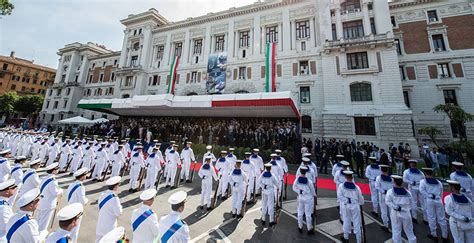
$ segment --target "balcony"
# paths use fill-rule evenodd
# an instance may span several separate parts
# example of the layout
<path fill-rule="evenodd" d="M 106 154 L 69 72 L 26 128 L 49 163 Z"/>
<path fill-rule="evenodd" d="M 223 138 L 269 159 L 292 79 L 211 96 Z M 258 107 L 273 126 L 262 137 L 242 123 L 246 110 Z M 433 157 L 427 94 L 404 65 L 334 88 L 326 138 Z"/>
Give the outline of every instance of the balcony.
<path fill-rule="evenodd" d="M 375 48 L 376 46 L 385 45 L 390 46 L 394 44 L 393 33 L 389 32 L 385 34 L 381 34 L 364 36 L 357 38 L 348 39 L 332 40 L 327 40 L 324 45 L 324 51 L 330 51 L 333 49 L 341 49 L 350 47 L 355 46 L 361 47 L 366 46 L 371 48 Z"/>

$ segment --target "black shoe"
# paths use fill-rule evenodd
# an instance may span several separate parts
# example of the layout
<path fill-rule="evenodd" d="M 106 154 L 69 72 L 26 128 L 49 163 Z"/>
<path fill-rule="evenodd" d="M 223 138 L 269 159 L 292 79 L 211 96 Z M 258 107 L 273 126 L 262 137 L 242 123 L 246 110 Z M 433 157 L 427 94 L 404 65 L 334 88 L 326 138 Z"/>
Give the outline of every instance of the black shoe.
<path fill-rule="evenodd" d="M 213 210 L 213 207 L 207 207 L 207 211 L 209 211 Z"/>
<path fill-rule="evenodd" d="M 343 224 L 343 220 L 341 219 L 339 219 L 339 221 L 342 225 Z"/>
<path fill-rule="evenodd" d="M 237 217 L 238 219 L 242 219 L 243 218 L 242 214 L 238 214 Z"/>
<path fill-rule="evenodd" d="M 186 180 L 186 183 L 191 183 L 191 180 Z"/>
<path fill-rule="evenodd" d="M 308 231 L 308 235 L 314 235 L 315 231 L 314 233 L 314 229 L 312 229 Z"/>
<path fill-rule="evenodd" d="M 69 176 L 73 175 L 73 173 L 69 173 Z"/>
<path fill-rule="evenodd" d="M 445 243 L 449 243 L 450 242 L 449 238 L 442 238 L 442 242 Z"/>
<path fill-rule="evenodd" d="M 177 188 L 175 186 L 171 186 L 170 189 L 171 190 Z"/>
<path fill-rule="evenodd" d="M 183 182 L 184 180 L 185 179 L 180 179 L 180 182 Z"/>
<path fill-rule="evenodd" d="M 202 206 L 200 206 L 200 209 L 203 210 L 205 208 Z"/>
<path fill-rule="evenodd" d="M 277 223 L 274 222 L 270 222 L 269 226 L 271 227 Z"/>
<path fill-rule="evenodd" d="M 170 186 L 171 185 L 166 185 L 165 188 L 169 188 Z"/>
<path fill-rule="evenodd" d="M 228 197 L 226 196 L 222 196 L 222 200 L 226 200 Z"/>
<path fill-rule="evenodd" d="M 232 218 L 236 218 L 236 214 L 232 213 Z"/>
<path fill-rule="evenodd" d="M 303 231 L 303 229 L 298 227 L 299 234 L 300 233 L 304 232 Z"/>
<path fill-rule="evenodd" d="M 373 211 L 370 213 L 376 217 L 378 217 L 378 213 Z"/>
<path fill-rule="evenodd" d="M 437 242 L 438 241 L 438 237 L 433 236 L 432 234 L 428 234 L 427 237 L 432 240 Z"/>
<path fill-rule="evenodd" d="M 266 222 L 263 220 L 261 220 L 262 227 L 263 226 L 265 226 Z"/>
<path fill-rule="evenodd" d="M 426 225 L 428 225 L 428 222 L 424 220 L 423 219 L 423 223 Z"/>
<path fill-rule="evenodd" d="M 413 218 L 412 217 L 412 222 L 416 224 L 418 223 L 417 219 Z"/>
<path fill-rule="evenodd" d="M 388 233 L 389 233 L 389 231 L 388 227 L 382 226 L 381 225 L 382 230 Z"/>
<path fill-rule="evenodd" d="M 131 193 L 132 191 L 132 189 L 130 189 L 127 191 Z"/>

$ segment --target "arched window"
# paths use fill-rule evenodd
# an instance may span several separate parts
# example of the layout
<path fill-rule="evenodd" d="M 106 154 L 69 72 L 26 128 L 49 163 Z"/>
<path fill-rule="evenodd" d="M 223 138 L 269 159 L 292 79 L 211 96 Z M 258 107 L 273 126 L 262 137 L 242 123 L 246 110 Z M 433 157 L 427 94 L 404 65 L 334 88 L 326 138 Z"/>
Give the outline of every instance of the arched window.
<path fill-rule="evenodd" d="M 355 83 L 350 85 L 351 101 L 372 101 L 372 97 L 371 84 L 369 83 Z"/>
<path fill-rule="evenodd" d="M 248 91 L 244 90 L 240 90 L 234 93 L 239 94 L 243 94 L 250 93 Z"/>
<path fill-rule="evenodd" d="M 140 44 L 141 43 L 137 42 L 133 44 L 133 50 L 135 51 L 139 50 L 140 46 Z"/>
<path fill-rule="evenodd" d="M 191 92 L 186 95 L 188 96 L 195 96 L 199 95 L 195 92 Z"/>
<path fill-rule="evenodd" d="M 305 133 L 312 133 L 312 121 L 311 116 L 308 116 L 306 115 L 301 117 L 301 122 L 302 132 Z"/>
<path fill-rule="evenodd" d="M 124 94 L 123 93 L 122 98 L 129 98 L 131 96 L 128 94 Z"/>

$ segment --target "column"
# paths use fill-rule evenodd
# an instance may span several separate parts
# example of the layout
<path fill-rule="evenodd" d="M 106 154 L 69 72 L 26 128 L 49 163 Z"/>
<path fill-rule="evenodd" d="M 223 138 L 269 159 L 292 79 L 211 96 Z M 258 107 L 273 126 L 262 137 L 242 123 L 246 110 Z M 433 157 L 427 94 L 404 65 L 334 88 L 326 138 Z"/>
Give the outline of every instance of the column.
<path fill-rule="evenodd" d="M 292 20 L 291 23 L 290 31 L 291 35 L 291 48 L 292 50 L 296 50 L 296 21 L 294 20 Z"/>
<path fill-rule="evenodd" d="M 309 21 L 310 27 L 310 45 L 307 46 L 307 49 L 310 49 L 310 47 L 315 47 L 315 39 L 316 35 L 315 31 L 315 27 L 314 24 L 315 26 L 314 16 L 312 19 L 311 17 Z"/>
<path fill-rule="evenodd" d="M 71 58 L 69 62 L 68 71 L 67 69 L 65 81 L 66 83 L 73 82 L 75 77 L 73 77 L 77 69 L 77 67 L 76 66 L 79 60 L 79 55 L 76 51 L 71 54 Z"/>
<path fill-rule="evenodd" d="M 206 26 L 205 37 L 203 39 L 203 56 L 204 60 L 208 60 L 209 55 L 211 51 L 210 49 L 211 35 L 211 28 L 209 24 Z"/>
<path fill-rule="evenodd" d="M 171 35 L 169 32 L 167 35 L 167 39 L 166 39 L 164 51 L 163 55 L 163 59 L 162 63 L 164 67 L 164 65 L 169 65 L 169 61 L 171 57 L 170 56 L 171 49 L 173 46 L 171 42 Z"/>
<path fill-rule="evenodd" d="M 330 1 L 317 1 L 316 6 L 316 8 L 318 12 L 318 16 L 319 18 L 317 22 L 319 22 L 319 26 L 321 43 L 322 43 L 323 45 L 326 40 L 332 40 L 332 22 L 330 6 Z"/>
<path fill-rule="evenodd" d="M 337 7 L 335 12 L 336 18 L 336 26 L 337 38 L 338 40 L 343 38 L 343 26 L 341 18 L 341 11 L 340 7 Z"/>
<path fill-rule="evenodd" d="M 139 62 L 143 69 L 147 69 L 145 68 L 152 62 L 151 57 L 151 53 L 150 52 L 152 45 L 152 30 L 151 26 L 146 26 L 143 28 L 144 34 L 144 38 L 140 52 L 140 54 L 139 58 L 140 58 Z"/>
<path fill-rule="evenodd" d="M 180 63 L 182 59 L 183 61 L 183 63 L 189 63 L 190 44 L 189 40 L 190 38 L 190 33 L 189 29 L 187 29 L 185 34 L 185 38 L 183 42 L 183 48 L 182 55 L 180 61 Z"/>
<path fill-rule="evenodd" d="M 292 26 L 291 28 L 290 26 L 289 9 L 287 8 L 282 14 L 282 22 L 283 20 L 282 29 L 282 33 L 283 39 L 282 37 L 283 46 L 283 50 L 288 51 L 290 51 L 292 48 L 292 43 L 290 40 L 291 36 L 290 35 Z"/>
<path fill-rule="evenodd" d="M 121 55 L 119 61 L 119 68 L 123 67 L 127 65 L 127 63 L 126 63 L 128 59 L 127 58 L 128 52 L 127 54 L 127 49 L 128 37 L 129 31 L 130 30 L 126 29 L 122 32 L 124 32 L 124 36 L 123 41 Z"/>
<path fill-rule="evenodd" d="M 260 16 L 258 15 L 254 17 L 254 34 L 252 38 L 253 38 L 253 46 L 254 54 L 261 54 L 261 31 Z"/>
<path fill-rule="evenodd" d="M 232 60 L 234 58 L 235 54 L 234 49 L 235 51 L 234 32 L 234 22 L 235 21 L 231 20 L 228 25 L 227 43 L 227 47 L 228 59 Z"/>
<path fill-rule="evenodd" d="M 373 34 L 371 30 L 371 28 L 369 14 L 368 6 L 367 2 L 364 2 L 362 6 L 363 22 L 364 31 L 364 35 L 367 36 Z"/>
<path fill-rule="evenodd" d="M 387 1 L 373 1 L 373 9 L 375 20 L 375 26 L 378 33 L 383 34 L 390 32 L 390 37 L 393 37 L 393 31 L 390 19 L 390 16 L 389 5 Z"/>

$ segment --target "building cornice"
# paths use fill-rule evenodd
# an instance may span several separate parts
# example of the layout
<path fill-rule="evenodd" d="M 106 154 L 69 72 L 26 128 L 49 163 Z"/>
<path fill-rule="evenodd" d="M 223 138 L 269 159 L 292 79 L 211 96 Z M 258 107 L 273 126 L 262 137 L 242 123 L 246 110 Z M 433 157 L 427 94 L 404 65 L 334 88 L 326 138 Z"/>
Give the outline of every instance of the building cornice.
<path fill-rule="evenodd" d="M 170 21 L 169 21 L 161 15 L 159 13 L 156 9 L 152 8 L 147 11 L 142 13 L 129 15 L 126 19 L 122 19 L 120 22 L 124 25 L 127 26 L 143 22 L 151 21 L 158 25 L 158 26 L 167 25 L 171 23 Z"/>
<path fill-rule="evenodd" d="M 406 1 L 400 2 L 402 1 L 391 3 L 389 6 L 390 9 L 402 8 L 417 5 L 429 3 L 431 3 L 434 1 L 432 0 L 413 0 L 411 1 Z"/>

